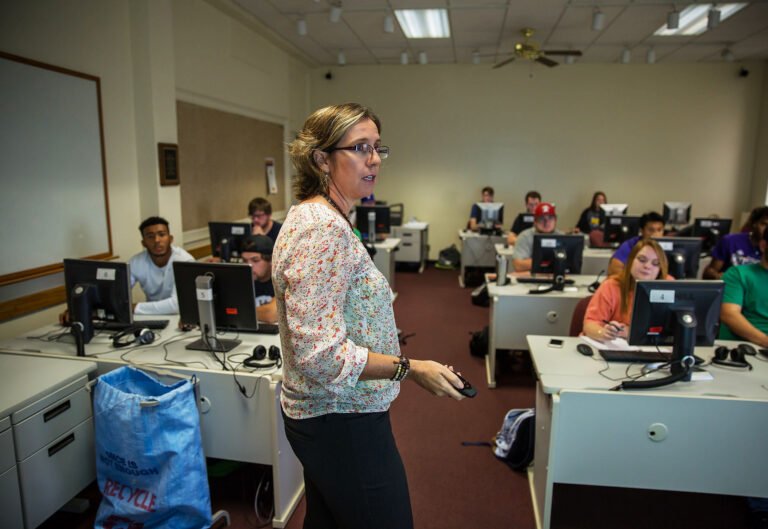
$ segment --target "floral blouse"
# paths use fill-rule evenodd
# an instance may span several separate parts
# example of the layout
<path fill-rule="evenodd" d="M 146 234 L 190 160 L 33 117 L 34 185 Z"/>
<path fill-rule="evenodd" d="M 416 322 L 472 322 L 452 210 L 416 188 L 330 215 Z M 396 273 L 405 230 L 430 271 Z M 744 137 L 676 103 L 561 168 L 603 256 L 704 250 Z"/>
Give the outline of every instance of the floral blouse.
<path fill-rule="evenodd" d="M 386 380 L 358 380 L 366 364 L 369 351 L 396 356 L 400 353 L 399 344 L 392 306 L 391 290 L 386 279 L 374 265 L 365 248 L 342 217 L 327 206 L 316 203 L 306 203 L 291 207 L 275 244 L 272 265 L 284 362 L 281 404 L 287 416 L 298 420 L 333 413 L 360 413 L 386 411 L 399 392 L 399 383 Z"/>

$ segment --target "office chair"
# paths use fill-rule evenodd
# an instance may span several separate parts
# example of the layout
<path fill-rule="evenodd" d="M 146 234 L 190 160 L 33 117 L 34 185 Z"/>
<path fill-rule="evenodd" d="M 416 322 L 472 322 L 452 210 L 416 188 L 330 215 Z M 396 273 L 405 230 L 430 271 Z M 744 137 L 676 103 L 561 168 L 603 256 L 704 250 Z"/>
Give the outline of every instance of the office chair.
<path fill-rule="evenodd" d="M 570 325 L 569 336 L 574 337 L 578 336 L 582 333 L 584 316 L 588 305 L 592 297 L 592 294 L 578 301 L 573 311 Z"/>

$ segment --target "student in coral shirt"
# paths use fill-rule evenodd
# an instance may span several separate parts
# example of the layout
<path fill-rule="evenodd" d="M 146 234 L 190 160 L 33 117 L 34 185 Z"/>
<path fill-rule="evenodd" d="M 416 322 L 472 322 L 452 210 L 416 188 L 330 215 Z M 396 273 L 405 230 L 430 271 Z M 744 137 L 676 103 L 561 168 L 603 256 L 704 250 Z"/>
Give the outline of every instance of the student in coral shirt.
<path fill-rule="evenodd" d="M 665 254 L 657 242 L 651 239 L 640 240 L 633 248 L 627 260 L 630 266 L 626 266 L 620 275 L 610 277 L 603 282 L 592 297 L 585 313 L 583 328 L 583 333 L 590 338 L 601 341 L 608 341 L 618 337 L 627 338 L 631 319 L 632 305 L 636 280 L 668 279 L 668 265 Z"/>

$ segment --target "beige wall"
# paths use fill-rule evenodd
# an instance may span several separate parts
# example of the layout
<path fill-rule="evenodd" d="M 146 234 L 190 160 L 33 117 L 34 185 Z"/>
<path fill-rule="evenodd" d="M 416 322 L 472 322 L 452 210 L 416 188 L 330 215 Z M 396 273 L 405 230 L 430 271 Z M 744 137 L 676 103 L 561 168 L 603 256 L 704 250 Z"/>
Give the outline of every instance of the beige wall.
<path fill-rule="evenodd" d="M 523 194 L 533 188 L 557 204 L 561 227 L 572 227 L 595 189 L 604 190 L 610 201 L 629 203 L 632 214 L 660 208 L 664 200 L 692 201 L 694 215 L 718 214 L 730 217 L 753 205 L 748 190 L 752 187 L 761 102 L 766 100 L 763 63 L 749 64 L 751 75 L 745 79 L 737 76 L 738 66 L 731 64 L 658 65 L 572 65 L 549 69 L 517 63 L 496 71 L 487 65 L 347 67 L 333 69 L 333 80 L 324 79 L 325 68 L 312 72 L 311 107 L 352 100 L 372 106 L 383 121 L 383 142 L 393 149 L 377 184 L 376 198 L 405 203 L 405 214 L 430 222 L 431 259 L 442 248 L 458 241 L 457 232 L 466 222 L 472 202 L 478 199 L 483 185 L 495 186 L 497 200 L 505 202 L 508 219 L 522 207 Z"/>

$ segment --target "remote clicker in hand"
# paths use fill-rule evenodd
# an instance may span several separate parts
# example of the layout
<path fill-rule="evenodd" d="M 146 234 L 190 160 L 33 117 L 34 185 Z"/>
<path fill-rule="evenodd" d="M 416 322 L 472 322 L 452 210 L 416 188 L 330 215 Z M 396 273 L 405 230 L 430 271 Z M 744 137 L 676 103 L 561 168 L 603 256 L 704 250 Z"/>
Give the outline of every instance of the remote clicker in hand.
<path fill-rule="evenodd" d="M 471 398 L 475 397 L 478 391 L 463 377 L 459 373 L 453 372 L 462 382 L 464 386 L 461 389 L 457 388 L 457 391 L 466 397 Z"/>

